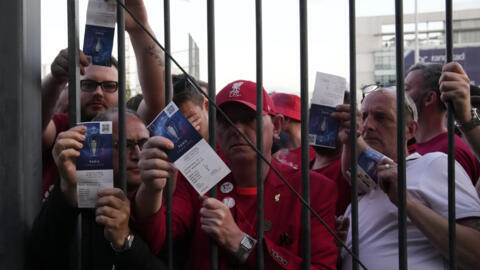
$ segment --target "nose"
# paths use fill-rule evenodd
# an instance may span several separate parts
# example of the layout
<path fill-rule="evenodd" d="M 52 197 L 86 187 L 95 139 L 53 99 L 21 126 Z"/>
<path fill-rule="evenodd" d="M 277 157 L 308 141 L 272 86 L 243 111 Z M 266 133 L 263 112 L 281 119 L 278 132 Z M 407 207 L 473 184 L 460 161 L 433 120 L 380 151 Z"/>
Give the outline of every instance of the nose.
<path fill-rule="evenodd" d="M 95 96 L 98 95 L 102 96 L 104 95 L 103 90 L 100 84 L 98 84 L 95 89 L 96 90 L 92 92 Z"/>
<path fill-rule="evenodd" d="M 367 116 L 364 120 L 363 118 L 362 131 L 361 130 L 362 134 L 364 131 L 371 131 L 375 129 L 375 121 L 371 116 Z"/>
<path fill-rule="evenodd" d="M 141 150 L 138 144 L 134 144 L 131 148 L 130 146 L 130 155 L 129 155 L 131 160 L 138 161 L 139 159 L 139 157 Z"/>

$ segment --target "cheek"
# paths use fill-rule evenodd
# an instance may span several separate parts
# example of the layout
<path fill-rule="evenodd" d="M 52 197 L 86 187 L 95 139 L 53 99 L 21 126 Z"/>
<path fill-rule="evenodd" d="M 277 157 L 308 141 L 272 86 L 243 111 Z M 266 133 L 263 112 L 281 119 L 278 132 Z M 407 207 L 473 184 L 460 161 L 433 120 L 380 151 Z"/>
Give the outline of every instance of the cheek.
<path fill-rule="evenodd" d="M 107 94 L 103 97 L 105 97 L 106 104 L 110 106 L 108 107 L 112 107 L 117 106 L 118 102 L 118 90 L 117 92 L 111 94 Z"/>

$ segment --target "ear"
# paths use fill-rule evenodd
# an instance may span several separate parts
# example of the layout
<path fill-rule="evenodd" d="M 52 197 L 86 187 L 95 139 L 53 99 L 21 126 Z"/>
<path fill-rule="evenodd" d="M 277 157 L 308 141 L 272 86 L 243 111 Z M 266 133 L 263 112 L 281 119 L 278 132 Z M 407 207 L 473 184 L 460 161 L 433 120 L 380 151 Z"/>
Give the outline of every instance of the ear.
<path fill-rule="evenodd" d="M 209 102 L 207 98 L 203 97 L 203 108 L 208 114 L 209 108 Z"/>
<path fill-rule="evenodd" d="M 405 133 L 406 141 L 408 141 L 414 137 L 415 137 L 417 130 L 418 132 L 419 125 L 417 121 L 412 120 L 406 124 Z"/>
<path fill-rule="evenodd" d="M 428 91 L 425 95 L 422 102 L 423 102 L 425 107 L 431 106 L 432 105 L 437 106 L 437 103 L 440 102 L 441 102 L 435 91 Z"/>
<path fill-rule="evenodd" d="M 279 135 L 284 123 L 284 119 L 283 115 L 279 114 L 274 115 L 276 116 L 272 116 L 272 122 L 274 127 L 273 131 L 273 135 L 274 139 L 280 139 L 280 137 Z"/>

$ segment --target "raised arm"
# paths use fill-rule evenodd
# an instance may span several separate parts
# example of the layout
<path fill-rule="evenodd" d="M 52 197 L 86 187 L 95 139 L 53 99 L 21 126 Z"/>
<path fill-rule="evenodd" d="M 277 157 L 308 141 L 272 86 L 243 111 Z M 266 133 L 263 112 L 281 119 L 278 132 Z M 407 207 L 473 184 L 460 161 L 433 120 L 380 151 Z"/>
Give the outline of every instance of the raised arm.
<path fill-rule="evenodd" d="M 158 136 L 154 136 L 147 141 L 143 147 L 138 164 L 140 169 L 142 182 L 136 194 L 135 201 L 135 217 L 140 219 L 148 217 L 158 212 L 162 206 L 163 196 L 163 190 L 165 186 L 167 177 L 172 177 L 175 171 L 173 164 L 169 162 L 168 157 L 165 151 L 173 149 L 173 143 L 166 138 Z"/>
<path fill-rule="evenodd" d="M 472 117 L 470 97 L 470 81 L 460 64 L 453 62 L 445 64 L 443 68 L 442 75 L 439 82 L 440 83 L 441 99 L 444 102 L 451 101 L 454 108 L 455 119 L 464 128 L 460 128 L 470 146 L 477 158 L 480 158 L 480 125 L 470 128 L 465 125 L 472 120 Z"/>
<path fill-rule="evenodd" d="M 69 75 L 68 70 L 68 49 L 62 49 L 59 53 L 51 65 L 51 73 L 42 79 L 41 85 L 42 97 L 42 144 L 44 150 L 49 150 L 55 141 L 56 133 L 57 133 L 55 125 L 52 120 L 56 103 L 61 92 L 67 84 Z M 80 73 L 85 75 L 85 67 L 89 64 L 86 56 L 80 51 Z"/>
<path fill-rule="evenodd" d="M 338 138 L 343 145 L 342 160 L 342 173 L 347 179 L 351 179 L 350 178 L 347 172 L 351 167 L 350 160 L 351 155 L 350 142 L 350 104 L 341 104 L 336 107 L 336 111 L 332 113 L 332 117 L 336 119 L 339 123 L 339 127 Z M 361 118 L 361 114 L 357 109 L 357 135 L 357 154 L 361 153 L 367 146 L 367 145 L 360 135 Z"/>
<path fill-rule="evenodd" d="M 137 63 L 138 76 L 144 97 L 138 109 L 138 113 L 144 121 L 148 123 L 152 121 L 157 114 L 165 107 L 165 92 L 164 83 L 165 79 L 164 72 L 164 55 L 162 51 L 144 31 L 140 27 L 126 11 L 125 14 L 125 26 L 130 38 L 134 51 Z M 147 29 L 151 34 L 153 32 L 148 22 L 147 13 L 143 0 L 127 0 L 126 5 Z"/>

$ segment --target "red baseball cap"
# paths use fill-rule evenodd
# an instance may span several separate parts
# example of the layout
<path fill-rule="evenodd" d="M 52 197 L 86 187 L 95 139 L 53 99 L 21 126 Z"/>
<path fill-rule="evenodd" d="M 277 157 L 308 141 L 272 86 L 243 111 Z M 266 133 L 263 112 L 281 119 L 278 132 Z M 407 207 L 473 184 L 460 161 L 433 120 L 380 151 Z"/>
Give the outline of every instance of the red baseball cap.
<path fill-rule="evenodd" d="M 274 103 L 277 114 L 278 113 L 298 121 L 301 121 L 301 104 L 300 99 L 297 95 L 282 93 L 273 93 L 271 97 Z"/>
<path fill-rule="evenodd" d="M 239 102 L 247 106 L 256 111 L 256 83 L 254 82 L 243 80 L 238 80 L 230 83 L 221 90 L 216 96 L 216 104 L 219 106 L 228 102 Z M 268 114 L 275 115 L 275 111 L 274 104 L 270 97 L 263 88 L 263 114 Z"/>

